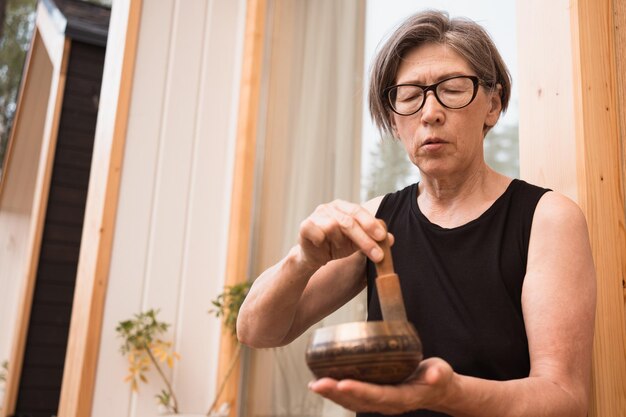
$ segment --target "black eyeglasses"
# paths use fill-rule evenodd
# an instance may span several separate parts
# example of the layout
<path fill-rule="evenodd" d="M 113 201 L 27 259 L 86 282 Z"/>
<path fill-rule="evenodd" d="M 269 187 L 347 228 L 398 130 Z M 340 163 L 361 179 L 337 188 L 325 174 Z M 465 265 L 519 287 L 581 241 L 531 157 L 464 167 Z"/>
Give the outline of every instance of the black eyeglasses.
<path fill-rule="evenodd" d="M 440 104 L 446 108 L 451 109 L 459 109 L 468 106 L 476 97 L 480 81 L 477 76 L 467 76 L 463 75 L 448 78 L 431 85 L 403 84 L 396 85 L 389 87 L 384 90 L 384 95 L 392 110 L 399 115 L 408 116 L 416 113 L 424 107 L 428 91 L 433 91 L 435 97 Z"/>

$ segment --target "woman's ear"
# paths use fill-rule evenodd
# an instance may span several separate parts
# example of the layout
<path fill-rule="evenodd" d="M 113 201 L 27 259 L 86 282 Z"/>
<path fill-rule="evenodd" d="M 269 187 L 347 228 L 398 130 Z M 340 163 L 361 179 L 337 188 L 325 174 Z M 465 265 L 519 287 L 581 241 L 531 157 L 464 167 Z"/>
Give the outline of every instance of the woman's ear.
<path fill-rule="evenodd" d="M 493 127 L 495 125 L 499 118 L 502 108 L 501 96 L 502 88 L 501 84 L 498 83 L 490 92 L 489 107 L 486 117 L 485 121 L 485 125 L 489 127 Z"/>
<path fill-rule="evenodd" d="M 399 139 L 399 135 L 397 129 L 397 128 L 393 114 L 390 114 L 389 118 L 391 126 L 391 132 L 393 136 L 395 139 Z"/>

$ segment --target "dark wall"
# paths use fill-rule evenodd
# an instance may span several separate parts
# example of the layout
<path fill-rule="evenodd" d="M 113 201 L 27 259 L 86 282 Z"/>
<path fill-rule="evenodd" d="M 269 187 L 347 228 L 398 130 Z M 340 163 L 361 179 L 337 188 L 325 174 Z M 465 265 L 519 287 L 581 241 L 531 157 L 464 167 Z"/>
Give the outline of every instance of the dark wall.
<path fill-rule="evenodd" d="M 31 314 L 25 349 L 23 366 L 16 407 L 15 416 L 48 417 L 57 414 L 65 359 L 83 222 L 94 140 L 99 94 L 102 78 L 105 48 L 74 41 L 71 46 L 54 163 Z"/>

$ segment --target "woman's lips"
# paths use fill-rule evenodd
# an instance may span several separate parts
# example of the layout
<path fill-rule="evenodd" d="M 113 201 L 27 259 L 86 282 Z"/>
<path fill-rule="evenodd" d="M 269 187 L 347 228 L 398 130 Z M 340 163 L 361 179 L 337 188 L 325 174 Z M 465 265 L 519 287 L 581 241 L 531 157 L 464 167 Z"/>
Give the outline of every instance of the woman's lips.
<path fill-rule="evenodd" d="M 434 139 L 428 139 L 424 141 L 421 147 L 425 150 L 430 151 L 436 151 L 442 148 L 443 148 L 446 143 L 446 142 L 442 140 L 437 138 L 432 138 Z"/>

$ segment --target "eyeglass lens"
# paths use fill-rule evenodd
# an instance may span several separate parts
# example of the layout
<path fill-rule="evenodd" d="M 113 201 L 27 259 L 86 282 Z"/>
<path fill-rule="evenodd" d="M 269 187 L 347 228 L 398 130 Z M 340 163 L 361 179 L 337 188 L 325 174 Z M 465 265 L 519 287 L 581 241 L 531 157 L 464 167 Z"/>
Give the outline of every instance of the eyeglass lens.
<path fill-rule="evenodd" d="M 435 96 L 442 105 L 448 108 L 455 109 L 461 108 L 466 106 L 471 102 L 474 97 L 474 83 L 471 78 L 459 77 L 442 81 L 436 85 L 435 92 Z M 398 113 L 407 115 L 415 113 L 421 108 L 425 101 L 425 89 L 421 87 L 412 85 L 399 85 L 389 91 L 389 100 L 394 110 Z"/>

